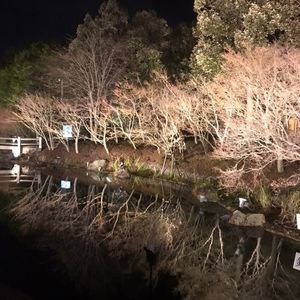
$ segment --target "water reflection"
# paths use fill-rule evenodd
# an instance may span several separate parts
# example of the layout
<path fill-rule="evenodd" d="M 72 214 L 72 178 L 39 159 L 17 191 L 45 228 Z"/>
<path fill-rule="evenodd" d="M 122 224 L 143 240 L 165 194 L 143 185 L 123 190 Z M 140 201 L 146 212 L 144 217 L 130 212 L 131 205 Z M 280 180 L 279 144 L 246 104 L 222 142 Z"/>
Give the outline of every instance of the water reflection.
<path fill-rule="evenodd" d="M 39 185 L 41 182 L 41 173 L 35 170 L 31 170 L 28 166 L 22 166 L 18 164 L 5 164 L 7 165 L 3 165 L 0 169 L 0 183 L 35 183 L 35 182 Z"/>
<path fill-rule="evenodd" d="M 117 297 L 129 299 L 155 298 L 162 295 L 167 299 L 300 299 L 299 272 L 292 269 L 294 253 L 297 245 L 290 245 L 280 237 L 268 235 L 253 237 L 242 230 L 230 226 L 220 215 L 202 207 L 188 206 L 184 201 L 184 206 L 178 193 L 170 193 L 166 196 L 145 194 L 133 190 L 129 191 L 115 184 L 81 185 L 77 179 L 72 180 L 70 188 L 61 188 L 61 182 L 56 180 L 51 176 L 47 176 L 41 185 L 29 189 L 24 197 L 14 205 L 10 212 L 18 221 L 24 234 L 36 233 L 39 243 L 55 252 L 66 267 L 69 275 L 90 291 L 90 298 L 102 296 L 106 299 Z"/>

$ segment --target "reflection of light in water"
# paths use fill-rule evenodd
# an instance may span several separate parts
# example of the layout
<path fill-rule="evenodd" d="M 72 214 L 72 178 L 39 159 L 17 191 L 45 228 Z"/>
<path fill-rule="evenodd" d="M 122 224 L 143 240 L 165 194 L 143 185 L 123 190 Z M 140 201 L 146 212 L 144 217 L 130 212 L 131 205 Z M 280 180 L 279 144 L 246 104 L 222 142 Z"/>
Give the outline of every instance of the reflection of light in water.
<path fill-rule="evenodd" d="M 218 274 L 215 267 L 222 268 L 228 261 L 233 262 L 244 255 L 245 260 L 240 260 L 239 279 L 241 284 L 245 277 L 250 281 L 245 282 L 250 291 L 253 290 L 251 284 L 254 280 L 259 279 L 261 274 L 266 270 L 268 274 L 273 274 L 273 262 L 280 258 L 279 240 L 274 245 L 274 252 L 268 252 L 269 248 L 268 239 L 263 242 L 257 239 L 256 247 L 253 243 L 254 239 L 244 238 L 248 250 L 244 253 L 243 245 L 239 245 L 237 237 L 226 224 L 229 215 L 223 215 L 219 218 L 220 222 L 215 222 L 216 213 L 209 210 L 210 206 L 195 211 L 197 220 L 187 218 L 192 215 L 184 213 L 172 205 L 173 201 L 168 197 L 154 205 L 149 201 L 135 199 L 136 194 L 131 198 L 122 187 L 113 190 L 113 185 L 106 184 L 102 191 L 95 191 L 93 186 L 83 198 L 85 200 L 82 206 L 78 206 L 77 197 L 72 197 L 72 192 L 62 198 L 58 192 L 57 197 L 52 199 L 51 211 L 42 211 L 50 206 L 42 207 L 43 202 L 37 199 L 33 210 L 28 211 L 34 213 L 34 220 L 38 219 L 37 215 L 41 217 L 49 217 L 46 223 L 42 221 L 36 226 L 40 229 L 40 224 L 51 224 L 61 235 L 62 229 L 66 230 L 76 228 L 76 234 L 83 239 L 83 247 L 87 247 L 84 243 L 89 242 L 95 245 L 88 245 L 91 249 L 93 247 L 98 251 L 100 233 L 107 236 L 105 240 L 112 254 L 116 253 L 130 255 L 138 258 L 144 245 L 152 251 L 152 245 L 160 247 L 161 251 L 158 259 L 158 264 L 165 258 L 164 264 L 169 264 L 170 251 L 176 259 L 184 257 L 183 265 L 188 269 L 193 267 L 202 270 L 201 266 L 195 264 L 202 264 L 202 259 L 206 257 L 205 272 L 215 272 L 217 282 Z M 227 261 L 223 266 L 218 253 L 224 250 Z M 180 248 L 183 254 L 177 257 L 173 245 Z M 181 248 L 179 237 L 187 239 Z M 78 243 L 74 244 L 74 251 L 78 253 Z M 178 228 L 188 229 L 183 235 Z M 110 182 L 110 177 L 102 177 L 106 182 Z M 58 202 L 58 199 L 67 199 L 70 195 L 70 200 Z M 249 267 L 245 273 L 245 262 L 248 262 Z M 292 262 L 285 262 L 291 270 Z M 193 262 L 194 253 L 200 253 Z M 29 198 L 28 207 L 34 202 Z M 37 214 L 39 206 L 43 213 Z M 227 280 L 226 275 L 226 269 L 222 275 Z M 51 199 L 47 197 L 47 206 Z M 255 285 L 259 285 L 261 281 L 257 281 Z M 197 229 L 193 224 L 200 225 Z M 59 220 L 64 226 L 59 226 Z M 264 255 L 261 255 L 261 250 L 264 250 Z M 24 213 L 24 207 L 20 213 Z M 104 190 L 108 187 L 105 195 Z M 274 280 L 279 279 L 278 275 Z M 53 223 L 53 218 L 57 219 Z M 70 226 L 65 226 L 69 222 Z M 79 257 L 78 261 L 83 258 Z M 70 230 L 70 234 L 74 233 Z"/>
<path fill-rule="evenodd" d="M 20 165 L 16 164 L 14 164 L 13 168 L 11 170 L 12 174 L 16 175 L 20 173 Z"/>
<path fill-rule="evenodd" d="M 124 187 L 119 187 L 119 188 L 113 191 L 112 195 L 112 199 L 115 200 L 119 201 L 120 200 L 125 200 L 127 199 L 129 195 L 128 194 L 123 188 Z"/>

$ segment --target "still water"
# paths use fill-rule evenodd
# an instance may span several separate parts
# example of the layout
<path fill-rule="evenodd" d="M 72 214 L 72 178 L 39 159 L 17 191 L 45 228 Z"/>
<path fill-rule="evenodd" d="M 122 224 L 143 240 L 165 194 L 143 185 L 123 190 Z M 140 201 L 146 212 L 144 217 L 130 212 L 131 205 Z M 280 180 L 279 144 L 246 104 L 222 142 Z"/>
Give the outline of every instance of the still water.
<path fill-rule="evenodd" d="M 153 179 L 135 178 L 125 181 L 115 179 L 109 174 L 100 175 L 77 170 L 34 170 L 15 167 L 16 173 L 2 178 L 0 198 L 1 213 L 0 232 L 1 245 L 0 256 L 0 293 L 14 296 L 8 299 L 187 299 L 300 299 L 300 271 L 293 269 L 295 253 L 300 251 L 299 244 L 277 235 L 231 227 L 227 222 L 228 211 L 217 203 L 201 203 L 193 195 L 189 186 Z M 10 170 L 14 167 L 8 164 L 1 169 Z"/>

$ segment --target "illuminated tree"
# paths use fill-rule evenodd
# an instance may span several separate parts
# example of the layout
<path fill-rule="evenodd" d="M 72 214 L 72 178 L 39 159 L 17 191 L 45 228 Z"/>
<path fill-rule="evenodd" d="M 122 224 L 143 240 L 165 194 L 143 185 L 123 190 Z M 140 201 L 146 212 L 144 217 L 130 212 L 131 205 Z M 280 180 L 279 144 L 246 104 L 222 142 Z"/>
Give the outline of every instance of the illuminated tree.
<path fill-rule="evenodd" d="M 20 122 L 37 135 L 42 137 L 48 149 L 53 150 L 55 147 L 54 138 L 56 130 L 56 125 L 57 113 L 53 104 L 53 99 L 39 95 L 29 95 L 25 94 L 20 98 L 18 102 L 15 106 L 15 115 L 19 118 Z"/>
<path fill-rule="evenodd" d="M 297 130 L 289 130 L 290 119 L 298 120 L 300 116 L 300 87 L 299 83 L 300 75 L 300 53 L 298 49 L 289 49 L 277 47 L 261 47 L 263 48 L 249 49 L 241 54 L 229 53 L 225 54 L 225 63 L 221 73 L 210 83 L 205 88 L 209 98 L 208 104 L 211 108 L 211 113 L 207 120 L 216 139 L 216 145 L 215 156 L 232 159 L 251 163 L 252 170 L 260 170 L 276 161 L 279 161 L 278 171 L 282 171 L 282 160 L 295 161 L 300 160 L 300 151 L 299 134 Z"/>

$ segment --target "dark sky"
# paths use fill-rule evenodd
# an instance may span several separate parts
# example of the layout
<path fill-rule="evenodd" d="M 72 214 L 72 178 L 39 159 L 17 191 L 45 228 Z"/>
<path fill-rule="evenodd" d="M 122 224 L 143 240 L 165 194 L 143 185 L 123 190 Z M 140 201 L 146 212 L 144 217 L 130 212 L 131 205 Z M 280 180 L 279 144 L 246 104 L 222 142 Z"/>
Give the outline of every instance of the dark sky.
<path fill-rule="evenodd" d="M 17 48 L 26 46 L 32 42 L 41 40 L 44 41 L 61 41 L 68 37 L 74 35 L 77 25 L 82 22 L 84 16 L 88 11 L 94 16 L 103 0 L 1 0 L 0 13 L 0 55 L 10 48 Z M 193 20 L 194 16 L 193 11 L 193 4 L 194 0 L 119 0 L 119 2 L 128 9 L 131 14 L 136 10 L 147 9 L 153 9 L 162 17 L 166 19 L 171 26 L 185 21 L 189 22 Z"/>

